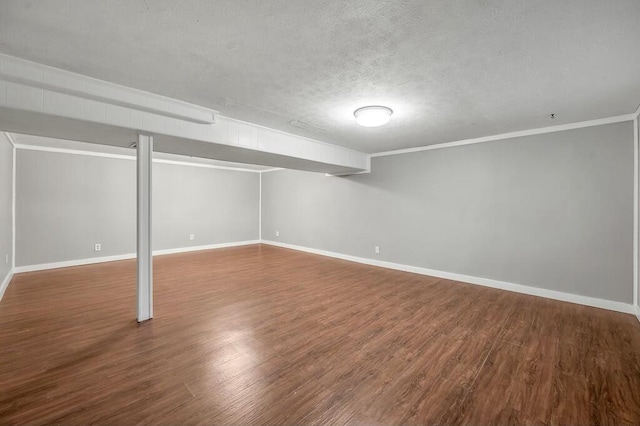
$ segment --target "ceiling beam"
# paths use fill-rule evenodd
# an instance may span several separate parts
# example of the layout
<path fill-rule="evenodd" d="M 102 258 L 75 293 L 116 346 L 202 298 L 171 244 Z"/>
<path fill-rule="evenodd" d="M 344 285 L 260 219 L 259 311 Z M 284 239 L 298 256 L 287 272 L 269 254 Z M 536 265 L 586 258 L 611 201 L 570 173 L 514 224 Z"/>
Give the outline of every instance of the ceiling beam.
<path fill-rule="evenodd" d="M 155 151 L 205 158 L 337 174 L 341 175 L 369 171 L 370 155 L 345 148 L 221 116 L 214 110 L 107 82 L 5 55 L 0 55 L 0 130 L 116 146 L 127 146 L 136 139 L 140 132 L 154 136 Z"/>

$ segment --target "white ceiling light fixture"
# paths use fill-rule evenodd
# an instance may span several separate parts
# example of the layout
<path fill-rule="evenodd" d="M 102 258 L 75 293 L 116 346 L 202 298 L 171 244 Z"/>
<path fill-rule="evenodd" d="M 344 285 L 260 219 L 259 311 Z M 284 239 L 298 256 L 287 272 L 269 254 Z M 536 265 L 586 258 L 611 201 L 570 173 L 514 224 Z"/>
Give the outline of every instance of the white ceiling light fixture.
<path fill-rule="evenodd" d="M 366 106 L 356 109 L 354 112 L 354 116 L 358 125 L 365 127 L 378 127 L 387 124 L 390 120 L 393 112 L 390 108 L 383 106 Z"/>

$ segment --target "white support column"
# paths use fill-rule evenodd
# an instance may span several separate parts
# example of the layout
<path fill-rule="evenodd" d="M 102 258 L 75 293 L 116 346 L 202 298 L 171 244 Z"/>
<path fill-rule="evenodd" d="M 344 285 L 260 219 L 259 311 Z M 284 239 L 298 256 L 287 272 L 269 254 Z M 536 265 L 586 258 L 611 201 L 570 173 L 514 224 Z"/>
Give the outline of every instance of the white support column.
<path fill-rule="evenodd" d="M 637 115 L 633 122 L 634 130 L 634 184 L 633 227 L 633 301 L 639 321 L 640 319 L 640 293 L 639 274 L 640 260 L 639 245 L 640 231 L 639 227 L 640 201 L 640 157 L 640 130 L 638 117 Z"/>
<path fill-rule="evenodd" d="M 151 319 L 153 315 L 153 269 L 152 246 L 152 173 L 153 137 L 148 135 L 139 135 L 137 145 L 137 321 L 141 322 Z"/>

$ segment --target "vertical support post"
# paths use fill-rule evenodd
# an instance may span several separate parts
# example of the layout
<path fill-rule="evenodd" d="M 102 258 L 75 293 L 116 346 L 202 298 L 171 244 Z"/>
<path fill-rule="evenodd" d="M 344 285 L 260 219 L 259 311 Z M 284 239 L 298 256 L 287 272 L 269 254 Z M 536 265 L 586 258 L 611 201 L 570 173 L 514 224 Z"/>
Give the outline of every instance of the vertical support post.
<path fill-rule="evenodd" d="M 259 174 L 259 197 L 258 220 L 259 228 L 258 237 L 260 242 L 262 242 L 262 171 L 260 171 Z"/>
<path fill-rule="evenodd" d="M 640 228 L 639 230 L 640 194 L 640 172 L 639 167 L 640 157 L 640 131 L 638 115 L 637 114 L 633 122 L 634 130 L 634 139 L 633 143 L 634 149 L 634 172 L 633 219 L 633 300 L 638 318 L 640 321 L 640 311 L 639 278 L 639 265 L 640 261 L 639 256 L 639 237 Z M 640 111 L 640 106 L 638 110 Z"/>
<path fill-rule="evenodd" d="M 139 135 L 137 145 L 137 321 L 141 322 L 151 319 L 153 315 L 153 269 L 152 246 L 152 173 L 153 137 L 148 135 Z"/>

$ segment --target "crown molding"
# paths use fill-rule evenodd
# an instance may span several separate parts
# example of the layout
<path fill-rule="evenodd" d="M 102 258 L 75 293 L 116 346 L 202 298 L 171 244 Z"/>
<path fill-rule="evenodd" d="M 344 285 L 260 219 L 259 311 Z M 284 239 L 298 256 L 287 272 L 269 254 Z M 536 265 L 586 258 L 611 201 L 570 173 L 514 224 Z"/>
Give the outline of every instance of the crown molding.
<path fill-rule="evenodd" d="M 283 168 L 272 168 L 268 169 L 260 171 L 262 173 L 275 172 L 273 171 L 286 170 Z"/>
<path fill-rule="evenodd" d="M 14 139 L 10 132 L 4 132 L 5 135 L 12 146 L 12 147 L 16 147 L 17 145 L 17 144 Z"/>
<path fill-rule="evenodd" d="M 16 149 L 49 152 L 97 157 L 136 161 L 136 155 L 128 155 L 108 153 L 81 150 L 64 148 L 47 147 L 34 145 L 15 144 Z M 236 171 L 255 173 L 259 173 L 263 170 L 258 170 L 245 168 L 226 166 L 184 161 L 154 158 L 152 162 L 156 163 L 169 164 L 193 167 L 227 170 Z M 272 168 L 267 171 L 273 170 Z"/>
<path fill-rule="evenodd" d="M 372 158 L 412 153 L 417 152 L 475 144 L 528 136 L 571 130 L 602 125 L 631 121 L 637 118 L 637 112 L 635 113 L 591 120 L 526 130 L 506 133 L 476 138 L 467 139 L 418 147 L 396 150 L 374 153 L 369 156 Z"/>

